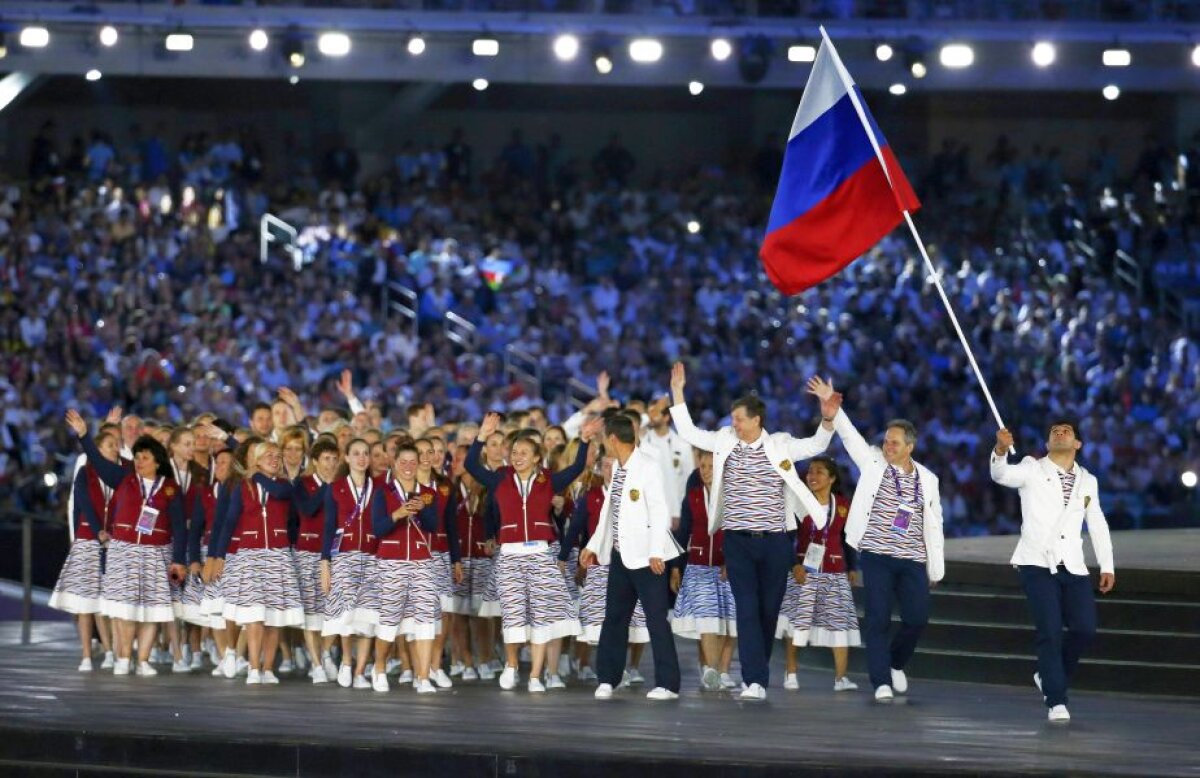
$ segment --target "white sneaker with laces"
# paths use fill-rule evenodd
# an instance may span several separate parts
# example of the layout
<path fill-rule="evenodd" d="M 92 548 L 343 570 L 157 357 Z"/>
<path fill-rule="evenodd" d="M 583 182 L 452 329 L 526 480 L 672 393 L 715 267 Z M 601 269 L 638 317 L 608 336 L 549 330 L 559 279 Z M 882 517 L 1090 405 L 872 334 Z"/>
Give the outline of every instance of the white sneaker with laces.
<path fill-rule="evenodd" d="M 321 663 L 327 678 L 332 679 L 336 678 L 338 674 L 338 666 L 334 663 L 330 654 L 329 653 L 325 653 L 322 658 L 322 663 Z"/>
<path fill-rule="evenodd" d="M 859 686 L 845 676 L 836 679 L 833 688 L 835 692 L 850 691 L 857 690 Z"/>
<path fill-rule="evenodd" d="M 414 689 L 417 694 L 435 694 L 437 689 L 432 682 L 427 679 L 419 679 L 414 682 Z"/>
<path fill-rule="evenodd" d="M 190 671 L 199 671 L 203 669 L 204 653 L 202 652 L 196 652 L 192 654 L 190 665 Z"/>
<path fill-rule="evenodd" d="M 285 660 L 280 663 L 279 668 L 279 674 L 290 674 L 296 670 L 296 664 L 291 660 Z"/>
<path fill-rule="evenodd" d="M 328 682 L 329 680 L 322 666 L 316 663 L 309 674 L 313 684 L 323 684 Z"/>
<path fill-rule="evenodd" d="M 891 669 L 892 687 L 896 694 L 905 694 L 908 690 L 908 683 L 905 672 L 902 670 L 893 669 Z"/>
<path fill-rule="evenodd" d="M 527 687 L 530 693 L 544 693 L 547 689 L 540 679 L 534 677 L 530 677 Z"/>
<path fill-rule="evenodd" d="M 221 666 L 224 677 L 231 679 L 236 676 L 237 666 L 237 656 L 235 650 L 231 648 L 226 650 Z"/>
<path fill-rule="evenodd" d="M 707 691 L 718 691 L 721 687 L 721 682 L 720 675 L 715 668 L 706 666 L 703 669 L 701 676 L 701 688 Z"/>
<path fill-rule="evenodd" d="M 494 679 L 496 674 L 490 663 L 485 663 L 480 665 L 477 670 L 479 679 L 482 680 L 489 681 Z"/>
<path fill-rule="evenodd" d="M 623 671 L 621 681 L 617 685 L 616 689 L 627 688 L 631 685 L 630 674 L 629 670 Z"/>
<path fill-rule="evenodd" d="M 152 676 L 156 676 L 158 673 L 156 669 L 148 662 L 140 662 L 138 666 L 138 675 L 147 677 Z"/>
<path fill-rule="evenodd" d="M 78 672 L 85 672 L 89 673 L 93 671 L 93 662 L 90 657 L 82 659 L 78 668 Z"/>
<path fill-rule="evenodd" d="M 725 689 L 730 690 L 737 688 L 738 684 L 729 673 L 721 673 L 720 678 L 721 684 Z"/>
<path fill-rule="evenodd" d="M 414 675 L 411 670 L 405 669 L 397 678 L 397 683 L 401 685 L 410 684 L 414 682 Z"/>
<path fill-rule="evenodd" d="M 453 684 L 450 677 L 447 674 L 442 668 L 439 667 L 435 669 L 431 669 L 430 678 L 439 688 L 444 689 L 452 688 Z"/>
<path fill-rule="evenodd" d="M 279 684 L 279 679 L 271 670 L 265 670 L 260 673 L 261 682 L 264 684 Z"/>
<path fill-rule="evenodd" d="M 1054 723 L 1068 723 L 1070 720 L 1070 715 L 1066 706 L 1061 704 L 1054 706 L 1048 710 L 1048 721 Z"/>
<path fill-rule="evenodd" d="M 353 689 L 368 689 L 372 688 L 371 682 L 363 675 L 356 675 L 353 680 Z"/>
<path fill-rule="evenodd" d="M 505 690 L 510 690 L 514 689 L 519 680 L 518 672 L 516 668 L 506 667 L 500 676 L 499 681 L 500 687 Z"/>
<path fill-rule="evenodd" d="M 172 663 L 172 673 L 190 673 L 191 669 L 191 664 L 189 660 L 181 659 Z"/>
<path fill-rule="evenodd" d="M 650 700 L 675 700 L 679 698 L 679 694 L 663 687 L 655 687 L 645 696 Z"/>
<path fill-rule="evenodd" d="M 102 662 L 100 666 L 100 670 L 108 670 L 113 668 L 115 660 L 114 655 L 112 651 L 108 651 L 104 653 Z"/>
<path fill-rule="evenodd" d="M 297 671 L 303 671 L 307 669 L 310 664 L 309 658 L 305 649 L 298 648 L 294 650 L 293 655 L 294 664 Z"/>
<path fill-rule="evenodd" d="M 211 677 L 224 677 L 223 669 L 221 663 L 215 665 L 211 673 Z"/>
<path fill-rule="evenodd" d="M 350 665 L 346 664 L 342 664 L 339 668 L 336 674 L 338 684 L 343 688 L 350 688 L 353 681 L 353 671 Z"/>
<path fill-rule="evenodd" d="M 116 676 L 125 676 L 130 674 L 130 670 L 131 660 L 127 659 L 118 659 L 114 660 L 113 673 Z"/>
<path fill-rule="evenodd" d="M 644 677 L 637 668 L 631 668 L 627 671 L 628 685 L 639 685 L 645 683 L 645 679 Z"/>
<path fill-rule="evenodd" d="M 786 690 L 798 690 L 799 687 L 797 673 L 787 673 L 782 687 Z"/>
<path fill-rule="evenodd" d="M 595 689 L 594 696 L 597 699 L 610 699 L 613 697 L 614 691 L 612 684 L 602 683 Z"/>
<path fill-rule="evenodd" d="M 766 689 L 761 685 L 757 683 L 752 683 L 743 690 L 740 695 L 740 699 L 746 701 L 765 701 L 767 696 Z"/>
<path fill-rule="evenodd" d="M 876 688 L 874 696 L 876 702 L 891 702 L 894 697 L 892 688 L 886 684 Z"/>
<path fill-rule="evenodd" d="M 466 681 L 475 681 L 479 679 L 479 675 L 474 667 L 465 666 L 461 674 L 461 680 Z"/>
<path fill-rule="evenodd" d="M 588 665 L 583 665 L 578 672 L 578 678 L 582 681 L 597 681 L 598 677 L 592 667 Z"/>
<path fill-rule="evenodd" d="M 256 685 L 261 684 L 261 671 L 250 669 L 247 674 L 245 683 L 248 685 Z"/>
<path fill-rule="evenodd" d="M 546 689 L 565 689 L 566 685 L 561 676 L 557 674 L 548 676 L 546 683 Z"/>
<path fill-rule="evenodd" d="M 448 674 L 452 678 L 461 676 L 466 668 L 464 664 L 460 662 L 455 662 L 451 664 Z"/>
<path fill-rule="evenodd" d="M 250 668 L 248 660 L 239 656 L 236 661 L 236 674 L 239 676 L 245 676 L 248 672 Z"/>
<path fill-rule="evenodd" d="M 386 673 L 376 673 L 372 681 L 372 688 L 377 692 L 385 693 L 389 691 L 389 685 Z"/>
<path fill-rule="evenodd" d="M 210 661 L 214 665 L 220 666 L 222 657 L 214 641 L 210 639 L 207 644 L 208 648 L 207 649 Z"/>

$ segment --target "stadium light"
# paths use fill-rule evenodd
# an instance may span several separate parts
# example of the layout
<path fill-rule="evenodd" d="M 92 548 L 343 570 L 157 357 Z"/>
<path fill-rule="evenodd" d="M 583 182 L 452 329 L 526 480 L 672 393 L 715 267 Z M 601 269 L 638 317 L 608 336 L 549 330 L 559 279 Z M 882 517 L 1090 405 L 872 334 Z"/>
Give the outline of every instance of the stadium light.
<path fill-rule="evenodd" d="M 105 25 L 99 30 L 98 37 L 99 41 L 103 46 L 111 48 L 116 45 L 119 39 L 119 34 L 117 29 L 111 25 Z"/>
<path fill-rule="evenodd" d="M 1034 65 L 1040 68 L 1048 67 L 1056 61 L 1056 48 L 1054 44 L 1046 41 L 1040 41 L 1035 43 L 1031 50 L 1031 59 Z"/>
<path fill-rule="evenodd" d="M 48 28 L 41 26 L 26 26 L 20 31 L 19 38 L 20 45 L 27 48 L 42 48 L 48 45 L 50 38 Z"/>
<path fill-rule="evenodd" d="M 1110 67 L 1128 67 L 1131 63 L 1131 52 L 1127 49 L 1117 48 L 1103 50 L 1102 59 L 1103 66 Z"/>
<path fill-rule="evenodd" d="M 580 47 L 579 38 L 572 34 L 563 34 L 556 37 L 553 44 L 553 50 L 556 57 L 561 61 L 572 61 L 577 57 Z"/>
<path fill-rule="evenodd" d="M 493 57 L 498 55 L 499 51 L 499 44 L 498 40 L 491 38 L 476 38 L 472 44 L 472 51 L 475 56 L 486 57 Z"/>
<path fill-rule="evenodd" d="M 489 87 L 489 83 L 486 79 L 482 78 L 476 78 L 472 83 L 473 88 L 477 91 L 483 92 Z"/>
<path fill-rule="evenodd" d="M 875 55 L 878 61 L 885 62 L 891 60 L 894 54 L 894 50 L 892 46 L 884 41 L 875 46 Z"/>
<path fill-rule="evenodd" d="M 705 85 L 699 81 L 691 81 L 688 86 L 689 93 L 693 96 L 698 96 L 705 90 Z"/>
<path fill-rule="evenodd" d="M 793 45 L 788 47 L 788 61 L 798 63 L 810 63 L 815 61 L 816 53 L 815 47 L 808 45 Z"/>
<path fill-rule="evenodd" d="M 693 219 L 687 222 L 686 227 L 688 233 L 693 234 L 698 234 L 701 230 L 701 224 L 697 220 Z"/>
<path fill-rule="evenodd" d="M 894 83 L 888 88 L 889 93 L 895 96 L 901 96 L 907 93 L 907 89 L 906 85 L 902 83 Z"/>
<path fill-rule="evenodd" d="M 652 38 L 638 38 L 631 41 L 629 45 L 629 56 L 633 61 L 644 64 L 657 62 L 662 58 L 663 52 L 663 45 L 659 40 Z"/>
<path fill-rule="evenodd" d="M 194 46 L 194 38 L 190 33 L 176 32 L 167 35 L 164 42 L 165 50 L 173 52 L 182 52 L 191 51 Z"/>
<path fill-rule="evenodd" d="M 318 38 L 318 50 L 322 55 L 330 57 L 340 57 L 348 55 L 351 49 L 351 40 L 347 34 L 339 32 L 324 32 Z"/>
<path fill-rule="evenodd" d="M 1194 65 L 1200 68 L 1200 45 L 1196 45 L 1193 49 L 1191 58 Z"/>
<path fill-rule="evenodd" d="M 972 65 L 974 61 L 974 52 L 972 47 L 966 44 L 947 44 L 940 49 L 939 59 L 943 67 L 950 69 L 963 69 Z"/>
<path fill-rule="evenodd" d="M 711 54 L 714 59 L 718 61 L 726 61 L 732 55 L 733 49 L 731 42 L 725 38 L 717 38 L 712 40 L 710 47 Z"/>
<path fill-rule="evenodd" d="M 43 485 L 48 489 L 53 489 L 59 484 L 59 479 L 56 473 L 50 471 L 43 474 Z"/>
<path fill-rule="evenodd" d="M 1103 87 L 1102 94 L 1105 99 L 1110 101 L 1114 101 L 1118 99 L 1120 95 L 1120 88 L 1114 84 L 1110 84 Z"/>
<path fill-rule="evenodd" d="M 85 79 L 90 82 L 94 82 L 99 80 L 102 78 L 102 74 L 100 70 L 96 69 L 91 69 L 85 73 Z"/>
<path fill-rule="evenodd" d="M 596 71 L 601 75 L 607 75 L 613 71 L 613 61 L 610 52 L 606 49 L 601 49 L 596 52 L 593 60 Z"/>
<path fill-rule="evenodd" d="M 294 86 L 300 82 L 300 77 L 294 74 L 289 76 L 288 80 L 289 84 Z"/>
<path fill-rule="evenodd" d="M 255 51 L 263 51 L 269 46 L 269 37 L 263 29 L 255 29 L 249 34 L 248 39 L 249 46 Z"/>
<path fill-rule="evenodd" d="M 408 39 L 407 50 L 410 55 L 419 56 L 426 50 L 426 42 L 420 35 L 414 35 Z"/>
<path fill-rule="evenodd" d="M 1198 482 L 1198 477 L 1196 472 L 1189 470 L 1183 472 L 1181 475 L 1181 481 L 1184 487 L 1191 489 L 1196 487 Z"/>
<path fill-rule="evenodd" d="M 927 68 L 923 61 L 918 59 L 913 61 L 910 66 L 910 71 L 913 77 L 919 79 L 924 78 L 927 73 Z"/>

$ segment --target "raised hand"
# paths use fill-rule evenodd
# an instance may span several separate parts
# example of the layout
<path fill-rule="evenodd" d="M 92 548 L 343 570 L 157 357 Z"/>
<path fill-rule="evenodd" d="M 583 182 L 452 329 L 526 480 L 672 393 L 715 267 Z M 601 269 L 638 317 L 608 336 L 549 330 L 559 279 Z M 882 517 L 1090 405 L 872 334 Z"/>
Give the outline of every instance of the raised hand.
<path fill-rule="evenodd" d="M 66 414 L 65 419 L 67 424 L 77 437 L 82 438 L 87 435 L 88 429 L 87 424 L 80 414 L 74 409 L 69 409 Z"/>
<path fill-rule="evenodd" d="M 841 407 L 843 400 L 842 393 L 834 392 L 829 399 L 821 401 L 821 414 L 824 419 L 832 420 L 837 414 Z"/>
<path fill-rule="evenodd" d="M 105 424 L 118 424 L 121 422 L 123 410 L 120 406 L 113 406 L 105 417 Z"/>
<path fill-rule="evenodd" d="M 500 414 L 493 412 L 489 412 L 484 418 L 480 425 L 479 432 L 477 438 L 480 441 L 485 441 L 498 430 L 501 422 L 501 418 Z"/>
<path fill-rule="evenodd" d="M 1014 437 L 1011 431 L 1006 428 L 1002 428 L 996 432 L 996 443 L 994 451 L 999 456 L 1005 456 L 1014 446 Z"/>
<path fill-rule="evenodd" d="M 602 431 L 604 424 L 603 419 L 599 418 L 594 418 L 585 423 L 581 428 L 580 437 L 585 443 L 590 443 L 594 436 Z"/>
<path fill-rule="evenodd" d="M 353 396 L 352 372 L 348 369 L 343 369 L 337 386 L 340 393 L 347 398 Z"/>
<path fill-rule="evenodd" d="M 194 430 L 195 434 L 200 437 L 205 437 L 218 442 L 224 441 L 229 435 L 209 421 L 196 426 Z"/>
<path fill-rule="evenodd" d="M 817 397 L 822 402 L 828 400 L 834 393 L 834 388 L 831 379 L 824 380 L 817 376 L 813 376 L 806 383 L 806 392 Z"/>
<path fill-rule="evenodd" d="M 293 415 L 293 423 L 299 423 L 304 416 L 303 407 L 298 396 L 294 391 L 287 387 L 281 387 L 278 391 L 278 396 L 287 404 Z"/>
<path fill-rule="evenodd" d="M 434 407 L 432 403 L 426 403 L 423 410 L 423 419 L 427 429 L 436 426 L 436 419 Z"/>
<path fill-rule="evenodd" d="M 677 362 L 673 364 L 670 382 L 670 387 L 673 393 L 683 392 L 686 382 L 686 373 L 685 368 L 682 362 Z"/>

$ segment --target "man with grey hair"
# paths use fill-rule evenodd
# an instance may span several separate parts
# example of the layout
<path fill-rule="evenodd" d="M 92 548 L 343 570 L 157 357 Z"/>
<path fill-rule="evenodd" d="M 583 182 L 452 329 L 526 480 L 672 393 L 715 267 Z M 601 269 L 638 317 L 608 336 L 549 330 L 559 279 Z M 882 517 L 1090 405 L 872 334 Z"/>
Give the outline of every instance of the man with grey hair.
<path fill-rule="evenodd" d="M 918 437 L 913 423 L 900 418 L 887 423 L 882 448 L 868 445 L 841 408 L 834 419 L 834 427 L 860 474 L 845 529 L 847 543 L 858 551 L 866 598 L 865 638 L 870 679 L 878 702 L 890 702 L 895 694 L 905 694 L 909 686 L 904 670 L 928 621 L 929 589 L 944 576 L 942 513 L 937 476 L 911 458 Z M 814 377 L 807 389 L 823 401 L 835 394 L 831 383 Z M 889 645 L 888 637 L 894 600 L 899 604 L 901 625 Z"/>

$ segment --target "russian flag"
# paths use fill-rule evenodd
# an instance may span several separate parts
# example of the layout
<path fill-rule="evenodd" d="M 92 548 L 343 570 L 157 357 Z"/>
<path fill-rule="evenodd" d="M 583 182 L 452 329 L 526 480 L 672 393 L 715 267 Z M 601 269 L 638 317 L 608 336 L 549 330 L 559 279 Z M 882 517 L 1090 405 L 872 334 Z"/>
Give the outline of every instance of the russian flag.
<path fill-rule="evenodd" d="M 904 219 L 903 211 L 916 211 L 921 205 L 844 65 L 826 36 L 817 55 L 789 135 L 782 170 L 760 254 L 770 281 L 784 294 L 796 294 L 832 276 L 868 250 Z"/>

